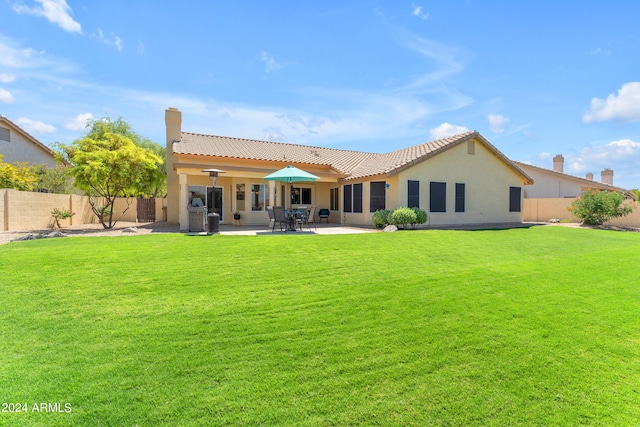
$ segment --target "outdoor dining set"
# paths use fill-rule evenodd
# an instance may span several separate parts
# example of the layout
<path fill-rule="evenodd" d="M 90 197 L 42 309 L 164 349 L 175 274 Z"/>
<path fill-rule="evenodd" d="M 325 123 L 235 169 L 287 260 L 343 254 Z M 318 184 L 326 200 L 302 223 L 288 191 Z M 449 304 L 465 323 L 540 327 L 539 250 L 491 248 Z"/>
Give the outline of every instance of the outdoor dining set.
<path fill-rule="evenodd" d="M 267 210 L 270 220 L 269 224 L 273 233 L 277 224 L 280 228 L 280 231 L 302 231 L 305 227 L 309 230 L 311 230 L 311 224 L 316 228 L 315 221 L 315 215 L 316 207 L 307 208 L 306 206 L 299 206 L 294 209 L 286 209 L 281 206 L 277 206 L 273 207 L 269 206 Z"/>

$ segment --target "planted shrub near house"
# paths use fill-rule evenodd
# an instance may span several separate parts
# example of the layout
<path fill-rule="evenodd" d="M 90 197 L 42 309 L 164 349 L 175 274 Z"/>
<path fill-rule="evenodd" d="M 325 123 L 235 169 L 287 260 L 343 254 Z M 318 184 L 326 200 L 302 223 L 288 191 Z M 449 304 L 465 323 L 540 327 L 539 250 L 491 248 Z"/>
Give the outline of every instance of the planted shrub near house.
<path fill-rule="evenodd" d="M 388 210 L 384 209 L 386 210 L 377 210 L 372 216 L 372 220 L 376 227 L 377 228 L 384 228 L 387 224 L 388 226 L 389 222 L 388 218 L 392 211 Z"/>
<path fill-rule="evenodd" d="M 428 216 L 425 210 L 417 208 L 400 207 L 392 211 L 390 210 L 377 210 L 372 216 L 372 220 L 377 228 L 383 228 L 388 225 L 393 225 L 400 226 L 404 228 L 409 224 L 414 227 L 419 224 L 427 222 Z"/>

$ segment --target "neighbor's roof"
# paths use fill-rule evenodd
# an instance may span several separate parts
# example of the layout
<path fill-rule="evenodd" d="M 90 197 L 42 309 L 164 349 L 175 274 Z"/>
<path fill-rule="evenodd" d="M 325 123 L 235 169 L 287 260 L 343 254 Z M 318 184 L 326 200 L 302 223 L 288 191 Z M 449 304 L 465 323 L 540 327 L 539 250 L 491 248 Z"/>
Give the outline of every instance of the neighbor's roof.
<path fill-rule="evenodd" d="M 6 124 L 14 128 L 35 145 L 39 148 L 43 150 L 53 157 L 55 157 L 55 153 L 47 146 L 42 143 L 23 129 L 5 116 L 0 114 L 0 123 L 4 122 Z"/>
<path fill-rule="evenodd" d="M 589 179 L 549 169 L 520 162 L 514 161 L 513 162 L 521 167 L 534 169 L 532 170 L 536 171 L 541 172 L 560 178 L 566 179 L 570 179 L 578 182 L 582 184 L 586 187 L 598 188 L 603 189 L 609 189 L 619 191 L 628 195 L 635 198 L 635 196 L 629 190 L 619 187 Z"/>
<path fill-rule="evenodd" d="M 335 169 L 346 176 L 346 181 L 380 175 L 391 176 L 468 140 L 475 139 L 482 143 L 509 167 L 522 176 L 526 183 L 533 183 L 532 179 L 477 132 L 471 131 L 465 133 L 409 147 L 383 154 L 274 142 L 182 132 L 180 141 L 173 142 L 173 153 L 243 159 L 287 162 L 312 165 L 325 165 Z"/>

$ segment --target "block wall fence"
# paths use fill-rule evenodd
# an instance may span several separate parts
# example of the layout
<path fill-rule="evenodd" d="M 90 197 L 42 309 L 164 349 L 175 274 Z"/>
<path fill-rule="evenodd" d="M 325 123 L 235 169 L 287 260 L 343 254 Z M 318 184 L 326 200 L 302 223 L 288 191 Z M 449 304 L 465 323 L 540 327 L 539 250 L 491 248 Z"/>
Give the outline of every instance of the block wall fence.
<path fill-rule="evenodd" d="M 547 222 L 551 219 L 566 220 L 577 223 L 582 222 L 568 210 L 575 198 L 525 198 L 523 205 L 523 222 Z M 625 217 L 620 218 L 616 218 L 608 222 L 607 225 L 626 227 L 640 228 L 640 205 L 637 205 L 631 214 Z"/>
<path fill-rule="evenodd" d="M 46 229 L 52 226 L 51 210 L 55 208 L 68 210 L 76 213 L 72 217 L 61 221 L 61 227 L 67 227 L 72 225 L 97 224 L 98 220 L 93 213 L 87 196 L 68 194 L 56 194 L 18 191 L 11 189 L 0 189 L 0 231 L 22 231 Z M 137 222 L 137 202 L 135 198 L 129 200 L 130 206 L 128 210 L 124 212 L 127 206 L 127 198 L 118 198 L 114 204 L 115 218 L 123 212 L 125 213 L 119 221 L 132 222 Z M 156 221 L 166 221 L 166 199 L 156 197 L 155 210 Z"/>

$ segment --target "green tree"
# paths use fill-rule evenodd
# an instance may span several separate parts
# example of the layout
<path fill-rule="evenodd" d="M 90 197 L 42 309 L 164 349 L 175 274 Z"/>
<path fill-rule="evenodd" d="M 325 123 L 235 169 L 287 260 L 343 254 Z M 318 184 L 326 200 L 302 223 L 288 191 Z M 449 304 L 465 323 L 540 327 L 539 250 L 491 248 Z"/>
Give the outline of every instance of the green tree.
<path fill-rule="evenodd" d="M 635 195 L 637 201 L 640 201 L 640 190 L 638 189 L 631 189 L 633 190 L 629 190 Z"/>
<path fill-rule="evenodd" d="M 129 138 L 136 146 L 150 151 L 160 159 L 156 164 L 156 169 L 148 171 L 148 175 L 143 178 L 141 196 L 154 197 L 164 197 L 166 194 L 166 147 L 136 133 L 128 122 L 121 117 L 114 120 L 108 117 L 95 120 L 89 120 L 86 127 L 88 131 L 86 136 L 96 140 L 104 139 L 106 134 L 117 134 Z"/>
<path fill-rule="evenodd" d="M 115 122 L 100 120 L 90 122 L 87 134 L 83 137 L 74 141 L 69 145 L 57 144 L 60 156 L 71 165 L 70 172 L 74 179 L 74 186 L 84 191 L 89 197 L 89 202 L 93 211 L 105 229 L 113 227 L 131 205 L 131 198 L 145 194 L 148 187 L 149 180 L 163 160 L 149 150 L 136 145 L 131 138 L 120 133 L 108 131 L 105 125 L 114 124 L 118 126 L 125 122 L 121 119 Z M 127 208 L 115 219 L 114 203 L 117 197 L 127 197 Z"/>
<path fill-rule="evenodd" d="M 0 188 L 10 188 L 22 191 L 32 191 L 36 186 L 37 178 L 28 163 L 24 162 L 6 163 L 2 160 L 4 155 L 0 154 Z"/>
<path fill-rule="evenodd" d="M 575 216 L 582 220 L 585 225 L 601 225 L 613 218 L 622 217 L 627 215 L 633 211 L 633 207 L 629 204 L 625 203 L 625 196 L 620 192 L 616 191 L 592 189 L 586 189 L 577 199 L 572 202 L 572 206 L 568 208 Z"/>
<path fill-rule="evenodd" d="M 70 172 L 68 167 L 62 164 L 59 164 L 53 167 L 49 167 L 43 164 L 38 164 L 30 166 L 37 179 L 36 188 L 39 191 L 50 193 L 65 194 L 72 193 L 73 191 L 70 180 L 71 180 Z"/>

